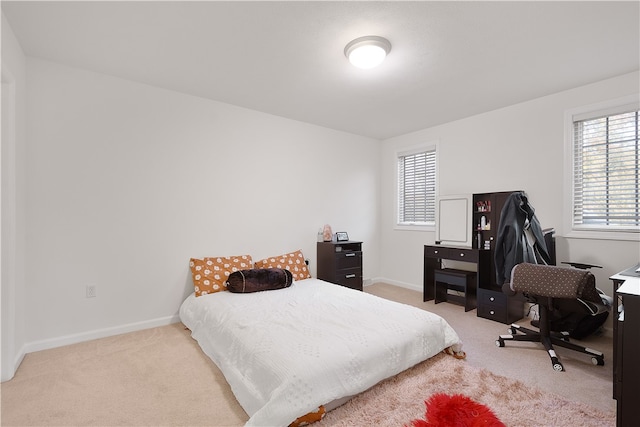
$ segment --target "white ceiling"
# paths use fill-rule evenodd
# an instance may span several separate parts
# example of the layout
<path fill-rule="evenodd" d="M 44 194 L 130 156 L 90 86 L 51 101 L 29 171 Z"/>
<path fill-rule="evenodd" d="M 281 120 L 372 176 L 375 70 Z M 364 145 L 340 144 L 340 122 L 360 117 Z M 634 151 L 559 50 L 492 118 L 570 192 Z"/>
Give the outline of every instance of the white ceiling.
<path fill-rule="evenodd" d="M 304 2 L 131 1 L 83 2 L 18 2 L 2 1 L 2 10 L 27 55 L 42 58 L 272 114 L 379 139 L 385 139 L 638 70 L 640 46 L 640 2 L 583 1 L 421 2 Z M 350 65 L 343 53 L 344 46 L 354 38 L 372 34 L 388 38 L 394 47 L 383 65 L 373 70 L 360 70 Z"/>

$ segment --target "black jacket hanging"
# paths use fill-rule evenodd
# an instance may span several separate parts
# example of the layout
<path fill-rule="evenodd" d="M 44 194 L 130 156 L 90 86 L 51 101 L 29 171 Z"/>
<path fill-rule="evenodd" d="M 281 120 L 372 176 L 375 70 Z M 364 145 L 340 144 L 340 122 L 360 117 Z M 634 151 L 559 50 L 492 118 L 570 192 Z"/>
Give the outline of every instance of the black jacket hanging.
<path fill-rule="evenodd" d="M 534 208 L 530 205 L 524 192 L 514 192 L 508 198 L 501 212 L 495 250 L 496 281 L 498 285 L 509 284 L 511 275 L 511 271 L 515 265 L 524 262 L 539 264 L 553 264 L 546 246 L 542 229 L 536 217 Z"/>

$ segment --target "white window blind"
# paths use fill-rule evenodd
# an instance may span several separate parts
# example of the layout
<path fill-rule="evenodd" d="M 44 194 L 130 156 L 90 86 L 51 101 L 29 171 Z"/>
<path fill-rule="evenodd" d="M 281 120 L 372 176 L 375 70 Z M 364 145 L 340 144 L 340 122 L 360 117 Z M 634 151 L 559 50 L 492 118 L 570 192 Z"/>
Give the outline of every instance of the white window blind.
<path fill-rule="evenodd" d="M 611 114 L 596 118 L 574 119 L 573 194 L 573 229 L 617 231 L 640 231 L 639 177 L 639 118 L 638 109 L 636 106 L 633 111 Z"/>
<path fill-rule="evenodd" d="M 399 210 L 398 223 L 406 225 L 412 224 L 421 225 L 435 225 L 436 173 L 436 149 L 429 149 L 420 152 L 408 154 L 402 154 L 398 156 L 398 206 Z"/>

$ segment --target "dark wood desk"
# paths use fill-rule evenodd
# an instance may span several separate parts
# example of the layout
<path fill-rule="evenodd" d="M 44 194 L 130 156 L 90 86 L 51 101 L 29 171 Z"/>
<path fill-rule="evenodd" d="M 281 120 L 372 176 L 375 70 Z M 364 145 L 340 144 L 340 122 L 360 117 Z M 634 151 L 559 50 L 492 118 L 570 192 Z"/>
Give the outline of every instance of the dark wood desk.
<path fill-rule="evenodd" d="M 435 272 L 439 270 L 447 270 L 442 268 L 441 260 L 450 260 L 475 264 L 476 268 L 476 287 L 480 289 L 481 283 L 490 283 L 491 257 L 491 251 L 482 249 L 463 247 L 459 247 L 435 245 L 424 245 L 424 265 L 423 288 L 423 302 L 435 299 Z"/>
<path fill-rule="evenodd" d="M 442 268 L 442 261 L 447 260 L 471 263 L 476 266 L 475 285 L 473 292 L 465 296 L 464 306 L 466 310 L 474 309 L 477 299 L 477 316 L 507 324 L 515 322 L 524 316 L 524 300 L 520 295 L 510 296 L 502 293 L 501 286 L 496 285 L 492 249 L 484 249 L 435 245 L 424 245 L 424 254 L 423 301 L 433 300 L 436 296 L 435 271 L 448 271 Z"/>
<path fill-rule="evenodd" d="M 640 277 L 632 277 L 626 272 L 622 272 L 610 277 L 614 284 L 614 338 L 613 397 L 617 402 L 617 427 L 629 427 L 638 425 L 637 405 L 640 394 L 640 345 L 638 338 L 640 334 Z"/>

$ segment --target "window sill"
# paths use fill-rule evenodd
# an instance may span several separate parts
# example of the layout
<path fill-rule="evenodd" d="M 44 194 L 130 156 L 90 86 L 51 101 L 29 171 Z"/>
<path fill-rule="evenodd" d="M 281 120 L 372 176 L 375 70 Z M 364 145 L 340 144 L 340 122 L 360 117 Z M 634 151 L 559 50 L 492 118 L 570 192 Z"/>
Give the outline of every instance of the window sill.
<path fill-rule="evenodd" d="M 436 229 L 435 225 L 429 225 L 407 224 L 397 224 L 394 226 L 394 230 L 403 231 L 411 231 L 430 232 L 434 232 L 437 230 Z"/>
<path fill-rule="evenodd" d="M 633 241 L 640 242 L 640 233 L 636 232 L 606 231 L 573 230 L 563 236 L 563 237 L 573 239 L 581 239 L 604 240 L 627 241 Z"/>

